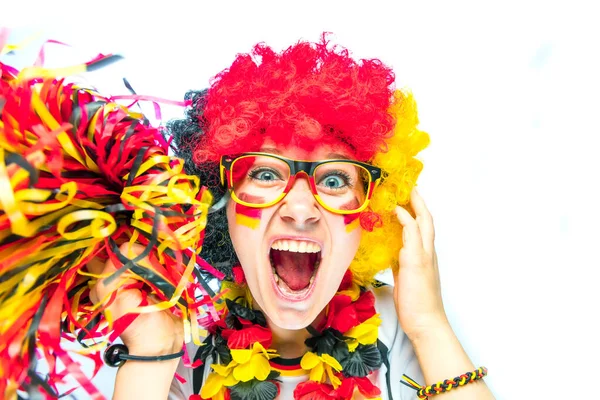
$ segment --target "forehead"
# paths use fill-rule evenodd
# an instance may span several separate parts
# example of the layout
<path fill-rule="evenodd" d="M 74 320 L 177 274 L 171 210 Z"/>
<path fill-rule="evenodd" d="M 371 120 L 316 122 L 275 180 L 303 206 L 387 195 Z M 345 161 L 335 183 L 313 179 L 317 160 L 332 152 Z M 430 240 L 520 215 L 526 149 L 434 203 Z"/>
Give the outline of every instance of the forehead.
<path fill-rule="evenodd" d="M 329 143 L 319 143 L 315 142 L 310 146 L 299 146 L 292 143 L 285 145 L 276 144 L 272 139 L 266 139 L 262 145 L 259 151 L 268 153 L 275 154 L 288 158 L 299 160 L 313 161 L 329 159 L 354 159 L 354 157 L 348 146 L 341 143 L 327 144 Z"/>

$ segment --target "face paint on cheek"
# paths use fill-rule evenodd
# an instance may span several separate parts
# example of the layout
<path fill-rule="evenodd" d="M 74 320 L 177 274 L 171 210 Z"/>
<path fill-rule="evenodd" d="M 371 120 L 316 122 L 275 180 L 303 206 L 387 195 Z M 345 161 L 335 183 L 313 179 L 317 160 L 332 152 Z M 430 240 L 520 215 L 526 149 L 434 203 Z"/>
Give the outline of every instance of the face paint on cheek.
<path fill-rule="evenodd" d="M 240 225 L 245 226 L 251 229 L 257 229 L 259 226 L 262 213 L 262 210 L 258 208 L 254 208 L 243 205 L 236 203 L 235 206 L 236 219 L 236 223 Z M 238 197 L 243 201 L 247 201 L 260 202 L 260 198 L 241 193 Z"/>
<path fill-rule="evenodd" d="M 360 213 L 356 213 L 354 214 L 348 214 L 344 215 L 344 223 L 346 226 L 346 232 L 350 233 L 360 226 Z M 341 209 L 356 209 L 360 206 L 358 200 L 355 199 L 339 208 Z"/>
<path fill-rule="evenodd" d="M 346 226 L 346 232 L 349 233 L 355 230 L 360 224 L 360 213 L 356 213 L 354 214 L 350 214 L 344 215 L 344 223 Z"/>

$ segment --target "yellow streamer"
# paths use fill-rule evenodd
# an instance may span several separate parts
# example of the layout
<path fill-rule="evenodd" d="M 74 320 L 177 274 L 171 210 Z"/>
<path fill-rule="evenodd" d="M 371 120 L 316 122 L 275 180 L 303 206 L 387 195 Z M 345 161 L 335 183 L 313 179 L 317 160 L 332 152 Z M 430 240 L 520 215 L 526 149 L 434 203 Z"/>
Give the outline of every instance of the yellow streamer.
<path fill-rule="evenodd" d="M 112 216 L 105 212 L 94 210 L 79 210 L 69 214 L 60 219 L 57 225 L 57 230 L 66 240 L 75 240 L 90 237 L 98 238 L 98 239 L 107 237 L 115 231 L 116 227 L 116 222 Z M 85 220 L 91 220 L 90 225 L 71 232 L 67 232 L 67 227 L 76 222 L 84 221 Z"/>

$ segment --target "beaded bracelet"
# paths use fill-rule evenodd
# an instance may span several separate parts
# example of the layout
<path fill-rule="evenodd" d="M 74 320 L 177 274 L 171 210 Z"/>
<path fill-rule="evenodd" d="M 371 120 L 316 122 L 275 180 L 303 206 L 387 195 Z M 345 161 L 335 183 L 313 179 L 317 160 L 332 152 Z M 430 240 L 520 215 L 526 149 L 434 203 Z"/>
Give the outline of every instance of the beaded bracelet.
<path fill-rule="evenodd" d="M 177 353 L 158 356 L 141 356 L 129 355 L 128 348 L 122 344 L 115 344 L 107 346 L 103 357 L 106 364 L 111 367 L 119 367 L 124 364 L 127 360 L 144 361 L 161 361 L 173 359 L 183 356 L 184 352 L 183 350 Z"/>
<path fill-rule="evenodd" d="M 428 386 L 422 386 L 406 375 L 403 376 L 401 383 L 417 391 L 417 395 L 419 399 L 426 399 L 430 396 L 449 391 L 454 388 L 465 385 L 480 379 L 487 375 L 488 370 L 484 367 L 480 367 L 474 371 L 466 373 L 456 377 L 452 380 L 447 380 Z"/>

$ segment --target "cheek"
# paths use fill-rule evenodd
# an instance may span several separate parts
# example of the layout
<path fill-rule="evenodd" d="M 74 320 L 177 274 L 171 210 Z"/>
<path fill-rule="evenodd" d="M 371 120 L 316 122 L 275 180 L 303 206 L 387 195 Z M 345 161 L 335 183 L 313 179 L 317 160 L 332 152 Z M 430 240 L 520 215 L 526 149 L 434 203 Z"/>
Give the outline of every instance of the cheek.
<path fill-rule="evenodd" d="M 346 226 L 347 240 L 346 240 L 349 252 L 349 263 L 351 263 L 358 250 L 361 241 L 363 230 L 360 224 L 360 219 L 356 218 L 352 224 Z M 353 227 L 352 229 L 348 229 L 349 227 Z"/>
<path fill-rule="evenodd" d="M 235 203 L 235 223 L 242 226 L 255 230 L 259 227 L 262 214 L 262 210 L 260 209 L 248 207 L 240 204 Z"/>
<path fill-rule="evenodd" d="M 354 231 L 358 228 L 360 227 L 360 213 L 354 213 L 356 214 L 352 214 L 344 215 L 344 221 L 345 229 L 347 233 L 350 233 Z"/>
<path fill-rule="evenodd" d="M 341 215 L 334 216 L 334 220 L 329 221 L 333 243 L 334 250 L 332 254 L 336 263 L 340 263 L 340 268 L 347 269 L 354 258 L 359 246 L 362 234 L 362 227 L 361 229 L 359 214 Z"/>
<path fill-rule="evenodd" d="M 260 223 L 262 214 L 260 209 L 251 208 L 240 205 L 232 201 L 227 206 L 227 216 L 229 232 L 234 248 L 239 255 L 243 250 L 248 240 L 254 240 L 260 229 Z M 246 237 L 246 242 L 244 239 Z"/>
<path fill-rule="evenodd" d="M 259 253 L 257 249 L 261 247 L 265 234 L 264 230 L 268 225 L 262 221 L 271 217 L 268 209 L 258 209 L 237 204 L 231 200 L 227 205 L 226 211 L 230 238 L 239 260 L 243 266 L 256 264 Z"/>
<path fill-rule="evenodd" d="M 239 225 L 255 230 L 259 227 L 262 214 L 262 209 L 250 207 L 241 204 L 235 203 L 234 208 L 235 218 L 235 222 Z M 256 203 L 260 203 L 264 199 L 257 197 L 248 195 L 242 192 L 239 196 L 240 200 L 248 202 Z"/>
<path fill-rule="evenodd" d="M 356 213 L 354 214 L 349 214 L 343 215 L 344 224 L 346 228 L 346 232 L 350 233 L 360 226 L 360 213 Z M 353 210 L 359 208 L 360 203 L 356 198 L 339 207 L 343 210 Z"/>

